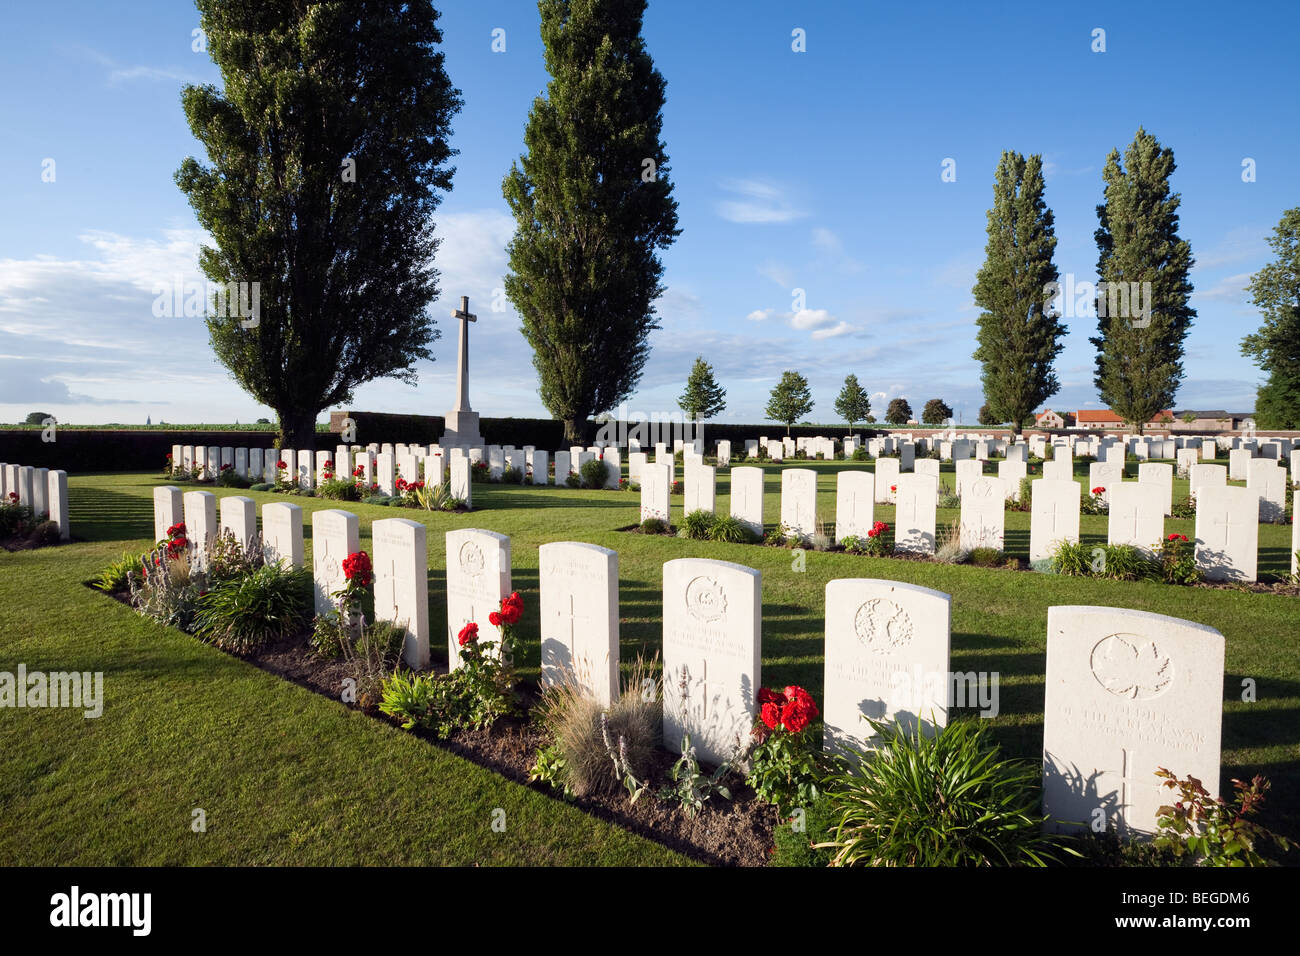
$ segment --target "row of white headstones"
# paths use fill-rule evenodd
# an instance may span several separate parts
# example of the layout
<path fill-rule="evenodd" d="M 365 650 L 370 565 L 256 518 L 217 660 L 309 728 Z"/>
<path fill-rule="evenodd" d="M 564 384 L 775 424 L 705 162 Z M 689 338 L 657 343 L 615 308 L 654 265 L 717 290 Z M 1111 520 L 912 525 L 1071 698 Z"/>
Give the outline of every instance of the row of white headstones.
<path fill-rule="evenodd" d="M 1195 560 L 1208 580 L 1256 581 L 1260 520 L 1273 520 L 1284 511 L 1285 472 L 1271 461 L 1260 459 L 1271 471 L 1252 468 L 1250 487 L 1227 486 L 1227 468 L 1210 464 L 1193 467 L 1191 489 L 1196 499 Z M 856 469 L 837 472 L 834 538 L 841 543 L 851 536 L 864 539 L 873 528 L 875 503 L 896 503 L 894 530 L 896 550 L 934 555 L 939 490 L 938 460 L 918 459 L 915 473 L 900 473 L 898 459 L 877 459 L 874 472 Z M 1165 534 L 1164 520 L 1172 511 L 1173 467 L 1165 463 L 1141 463 L 1137 481 L 1123 481 L 1120 465 L 1101 461 L 1090 465 L 1089 485 L 1108 505 L 1108 544 L 1134 546 L 1150 556 Z M 981 461 L 957 461 L 956 490 L 960 497 L 959 546 L 1003 550 L 1006 502 L 1017 499 L 1026 467 L 1021 461 L 1001 461 L 997 476 L 983 474 Z M 1029 560 L 1048 559 L 1063 542 L 1079 543 L 1082 486 L 1072 478 L 1070 461 L 1044 462 L 1047 477 L 1032 481 Z M 789 537 L 807 540 L 822 532 L 816 508 L 818 472 L 804 468 L 781 468 L 780 521 Z M 757 534 L 763 534 L 765 471 L 760 467 L 740 466 L 731 468 L 729 514 Z M 670 522 L 673 467 L 666 464 L 642 464 L 640 475 L 641 518 Z M 682 513 L 716 512 L 716 468 L 687 462 Z M 1296 574 L 1300 523 L 1292 523 L 1291 571 Z M 1046 467 L 1055 464 L 1062 470 L 1058 476 Z"/>
<path fill-rule="evenodd" d="M 70 540 L 70 528 L 68 506 L 67 472 L 0 462 L 0 501 L 12 502 L 29 507 L 35 516 L 45 515 L 48 520 L 56 522 L 60 532 L 60 540 Z"/>
<path fill-rule="evenodd" d="M 1153 772 L 1160 766 L 1198 778 L 1216 792 L 1219 776 L 1224 640 L 1218 631 L 1187 621 L 1123 608 L 1063 606 L 1049 608 L 1043 769 L 1045 813 L 1058 821 L 1093 826 L 1100 817 L 1125 832 L 1153 830 L 1162 795 Z M 870 748 L 874 733 L 864 718 L 932 729 L 946 725 L 952 707 L 982 706 L 995 717 L 998 673 L 954 673 L 950 669 L 951 595 L 890 580 L 839 579 L 828 582 L 825 595 L 824 747 L 838 750 Z M 689 558 L 663 564 L 663 741 L 672 748 L 688 735 L 702 761 L 719 763 L 732 757 L 754 726 L 762 677 L 761 571 L 725 561 Z M 586 543 L 561 541 L 539 547 L 540 633 L 543 684 L 572 680 L 605 705 L 620 694 L 619 567 L 618 552 Z M 416 669 L 429 666 L 426 527 L 404 519 L 383 519 L 372 524 L 376 616 L 406 626 L 405 662 Z M 470 621 L 490 636 L 488 616 L 512 590 L 510 538 L 481 528 L 446 533 L 447 652 L 452 669 L 459 665 L 459 632 Z M 344 510 L 319 510 L 312 514 L 313 571 L 319 612 L 332 608 L 331 594 L 343 587 L 342 559 L 359 548 L 359 518 Z M 164 487 L 154 490 L 156 534 L 183 517 L 192 540 L 201 543 L 217 528 L 213 493 Z M 302 510 L 291 502 L 264 505 L 261 531 L 268 557 L 303 565 Z M 252 500 L 234 494 L 220 499 L 221 526 L 248 541 L 259 532 Z"/>

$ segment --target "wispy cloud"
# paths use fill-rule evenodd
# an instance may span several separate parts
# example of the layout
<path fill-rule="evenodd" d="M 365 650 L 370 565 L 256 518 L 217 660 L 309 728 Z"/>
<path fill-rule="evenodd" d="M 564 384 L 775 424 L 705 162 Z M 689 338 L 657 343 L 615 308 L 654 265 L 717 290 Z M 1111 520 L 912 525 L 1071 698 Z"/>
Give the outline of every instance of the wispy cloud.
<path fill-rule="evenodd" d="M 785 189 L 765 180 L 755 179 L 727 180 L 720 185 L 723 190 L 737 197 L 720 200 L 716 205 L 718 215 L 731 222 L 745 224 L 787 222 L 807 216 L 806 212 L 795 207 L 788 197 Z"/>

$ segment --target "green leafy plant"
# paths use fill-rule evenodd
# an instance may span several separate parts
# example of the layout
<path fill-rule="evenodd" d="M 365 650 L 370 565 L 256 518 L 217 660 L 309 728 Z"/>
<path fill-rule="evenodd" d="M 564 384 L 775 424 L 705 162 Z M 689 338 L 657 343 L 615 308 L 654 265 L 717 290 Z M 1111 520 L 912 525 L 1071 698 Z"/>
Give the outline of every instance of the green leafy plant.
<path fill-rule="evenodd" d="M 582 487 L 582 478 L 578 473 L 570 472 L 565 479 L 565 486 L 572 489 L 577 489 Z"/>
<path fill-rule="evenodd" d="M 1098 562 L 1096 554 L 1090 566 L 1095 574 L 1112 580 L 1129 581 L 1156 577 L 1159 573 L 1158 566 L 1133 545 L 1119 544 L 1102 546 L 1102 560 Z"/>
<path fill-rule="evenodd" d="M 141 614 L 162 623 L 189 632 L 195 604 L 202 590 L 203 575 L 193 573 L 188 552 L 183 548 L 173 554 L 164 546 L 145 554 L 142 559 L 140 581 L 132 577 L 129 582 L 131 604 Z"/>
<path fill-rule="evenodd" d="M 28 533 L 35 524 L 35 515 L 29 506 L 17 503 L 17 492 L 10 492 L 10 501 L 0 504 L 0 537 L 9 538 Z"/>
<path fill-rule="evenodd" d="M 709 540 L 726 543 L 754 543 L 758 536 L 744 523 L 739 519 L 731 515 L 717 516 L 708 532 Z"/>
<path fill-rule="evenodd" d="M 234 653 L 244 654 L 290 635 L 303 628 L 310 619 L 312 602 L 312 577 L 310 571 L 278 563 L 261 566 L 243 575 L 216 580 L 207 591 L 197 598 L 193 622 L 194 633 L 203 640 Z"/>
<path fill-rule="evenodd" d="M 61 539 L 61 528 L 57 522 L 49 520 L 43 520 L 38 522 L 28 535 L 28 543 L 34 547 L 47 547 L 59 544 Z"/>
<path fill-rule="evenodd" d="M 553 742 L 539 748 L 533 765 L 529 771 L 529 782 L 544 782 L 554 789 L 563 791 L 566 796 L 574 795 L 565 780 L 567 761 L 559 744 Z"/>
<path fill-rule="evenodd" d="M 683 738 L 681 755 L 668 772 L 669 783 L 658 791 L 657 797 L 660 801 L 680 805 L 688 817 L 693 817 L 701 811 L 705 803 L 715 795 L 731 800 L 731 791 L 723 782 L 733 771 L 729 763 L 722 763 L 712 775 L 705 775 L 700 769 L 695 748 L 691 745 L 689 734 Z"/>
<path fill-rule="evenodd" d="M 1052 573 L 1070 576 L 1088 576 L 1092 571 L 1093 556 L 1090 548 L 1081 543 L 1064 540 L 1059 543 L 1049 560 Z"/>
<path fill-rule="evenodd" d="M 640 524 L 640 531 L 644 534 L 664 534 L 669 532 L 669 524 L 663 519 L 655 517 L 651 517 L 643 520 Z"/>
<path fill-rule="evenodd" d="M 94 588 L 109 593 L 117 593 L 128 591 L 133 577 L 138 581 L 141 577 L 141 557 L 124 552 L 119 559 L 111 563 L 101 571 L 91 584 Z"/>
<path fill-rule="evenodd" d="M 1189 519 L 1196 517 L 1196 500 L 1190 495 L 1188 495 L 1174 502 L 1171 508 L 1171 516 L 1175 518 Z"/>
<path fill-rule="evenodd" d="M 349 479 L 334 477 L 320 483 L 315 490 L 318 497 L 334 500 L 357 501 L 361 500 L 361 490 L 354 479 Z"/>
<path fill-rule="evenodd" d="M 919 720 L 910 728 L 869 720 L 878 742 L 854 769 L 830 775 L 824 786 L 836 818 L 833 838 L 816 847 L 833 849 L 832 866 L 967 866 L 1018 865 L 1041 866 L 1060 860 L 1059 853 L 1075 854 L 1043 831 L 1044 818 L 1038 814 L 1040 770 L 1028 762 L 1002 760 L 977 720 L 958 720 L 935 732 L 923 731 Z"/>
<path fill-rule="evenodd" d="M 515 485 L 522 484 L 524 480 L 524 471 L 515 467 L 505 467 L 502 472 L 500 481 L 504 484 L 513 484 Z"/>
<path fill-rule="evenodd" d="M 1259 774 L 1248 784 L 1233 778 L 1235 797 L 1231 802 L 1210 796 L 1198 779 L 1190 776 L 1183 780 L 1161 766 L 1155 774 L 1164 780 L 1163 786 L 1177 791 L 1180 799 L 1171 806 L 1161 806 L 1157 812 L 1158 834 L 1153 842 L 1157 847 L 1169 850 L 1177 857 L 1190 856 L 1197 865 L 1211 867 L 1272 866 L 1259 852 L 1258 846 L 1270 841 L 1283 852 L 1291 848 L 1292 842 L 1248 819 L 1264 800 L 1271 784 Z"/>
<path fill-rule="evenodd" d="M 419 674 L 398 669 L 382 681 L 381 698 L 378 707 L 380 712 L 399 721 L 403 729 L 409 730 L 427 721 L 437 694 L 435 689 L 438 678 L 431 674 Z"/>
<path fill-rule="evenodd" d="M 204 564 L 207 580 L 213 582 L 246 576 L 264 564 L 264 555 L 259 538 L 245 546 L 228 527 L 206 542 Z"/>
<path fill-rule="evenodd" d="M 700 510 L 695 510 L 685 515 L 683 520 L 682 535 L 687 538 L 698 540 L 708 540 L 718 518 L 711 512 Z"/>
<path fill-rule="evenodd" d="M 589 489 L 599 489 L 604 488 L 609 476 L 609 465 L 600 458 L 594 458 L 583 463 L 580 469 L 581 487 Z"/>

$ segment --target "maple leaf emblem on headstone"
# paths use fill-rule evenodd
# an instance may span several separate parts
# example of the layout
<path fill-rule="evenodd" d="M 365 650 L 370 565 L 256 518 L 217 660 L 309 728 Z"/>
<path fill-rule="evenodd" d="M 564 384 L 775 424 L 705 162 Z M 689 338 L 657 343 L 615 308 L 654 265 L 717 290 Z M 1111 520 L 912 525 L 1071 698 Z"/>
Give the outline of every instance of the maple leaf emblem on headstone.
<path fill-rule="evenodd" d="M 1169 686 L 1173 678 L 1173 664 L 1171 658 L 1160 651 L 1153 641 L 1143 639 L 1135 635 L 1113 634 L 1104 639 L 1094 647 L 1091 657 L 1091 666 L 1094 676 L 1107 691 L 1118 696 L 1133 699 L 1148 699 L 1156 697 Z"/>

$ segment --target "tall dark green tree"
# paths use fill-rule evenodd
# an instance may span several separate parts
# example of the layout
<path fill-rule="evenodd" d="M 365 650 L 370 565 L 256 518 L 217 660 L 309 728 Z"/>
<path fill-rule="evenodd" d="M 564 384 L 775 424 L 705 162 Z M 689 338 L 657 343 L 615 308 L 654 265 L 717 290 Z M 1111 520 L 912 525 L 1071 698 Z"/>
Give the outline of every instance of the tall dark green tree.
<path fill-rule="evenodd" d="M 510 271 L 504 289 L 522 318 L 522 331 L 533 350 L 542 402 L 565 427 L 566 441 L 585 442 L 592 427 L 588 418 L 610 409 L 633 393 L 649 353 L 646 339 L 657 326 L 653 303 L 663 291 L 658 251 L 669 246 L 679 232 L 661 129 L 666 84 L 645 48 L 641 33 L 646 0 L 540 0 L 541 32 L 550 84 L 533 104 L 525 131 L 526 150 L 503 181 L 503 194 L 516 220 L 516 232 L 508 248 Z"/>
<path fill-rule="evenodd" d="M 791 425 L 810 412 L 814 406 L 808 381 L 797 371 L 787 370 L 772 391 L 765 412 L 768 419 L 787 425 L 787 436 Z"/>
<path fill-rule="evenodd" d="M 941 399 L 936 398 L 928 401 L 923 408 L 922 419 L 922 424 L 940 425 L 949 420 L 953 415 L 953 409 Z"/>
<path fill-rule="evenodd" d="M 462 104 L 445 71 L 437 12 L 427 0 L 301 3 L 296 0 L 196 0 L 209 52 L 224 77 L 223 87 L 186 85 L 181 99 L 190 129 L 207 151 L 208 165 L 186 158 L 175 178 L 216 245 L 202 248 L 199 266 L 213 283 L 257 282 L 259 315 L 211 315 L 207 322 L 213 351 L 241 387 L 280 416 L 280 441 L 290 447 L 314 448 L 317 413 L 350 400 L 356 386 L 389 376 L 415 384 L 415 360 L 432 358 L 429 347 L 439 335 L 426 310 L 438 296 L 433 213 L 451 178 L 450 120 Z"/>
<path fill-rule="evenodd" d="M 699 355 L 694 362 L 686 384 L 686 388 L 678 403 L 690 421 L 702 421 L 718 414 L 726 408 L 725 398 L 726 392 L 716 381 L 711 365 Z"/>
<path fill-rule="evenodd" d="M 1300 206 L 1285 211 L 1268 242 L 1276 257 L 1252 277 L 1249 287 L 1254 303 L 1265 319 L 1259 330 L 1243 338 L 1242 352 L 1255 360 L 1268 377 L 1257 393 L 1255 416 L 1258 427 L 1269 429 L 1300 429 Z"/>
<path fill-rule="evenodd" d="M 1193 288 L 1188 276 L 1194 262 L 1189 243 L 1178 236 L 1180 195 L 1171 191 L 1169 180 L 1176 167 L 1172 151 L 1140 128 L 1121 161 L 1118 149 L 1109 154 L 1103 172 L 1105 201 L 1096 208 L 1100 224 L 1094 235 L 1099 249 L 1097 306 L 1099 336 L 1089 339 L 1097 349 L 1095 383 L 1102 400 L 1139 434 L 1157 413 L 1172 406 L 1183 375 L 1184 343 L 1196 313 L 1188 304 Z M 1149 297 L 1141 290 L 1149 282 Z M 1124 293 L 1130 305 L 1123 309 Z"/>
<path fill-rule="evenodd" d="M 893 425 L 905 425 L 911 418 L 913 413 L 910 405 L 904 397 L 891 400 L 887 408 L 885 419 L 886 423 Z"/>
<path fill-rule="evenodd" d="M 1019 434 L 1020 426 L 1042 402 L 1060 390 L 1053 363 L 1065 345 L 1060 341 L 1066 330 L 1050 307 L 1059 273 L 1052 261 L 1056 242 L 1053 213 L 1045 202 L 1041 156 L 1004 151 L 995 171 L 993 204 L 987 215 L 986 261 L 979 271 L 973 291 L 975 301 L 983 310 L 977 321 L 977 348 L 973 357 L 981 362 L 984 396 L 992 417 L 1012 423 L 1013 434 Z"/>
<path fill-rule="evenodd" d="M 861 421 L 866 421 L 870 413 L 870 405 L 869 394 L 860 386 L 858 378 L 854 373 L 845 377 L 843 388 L 835 400 L 834 407 L 837 414 L 846 421 L 851 432 L 855 423 Z"/>

